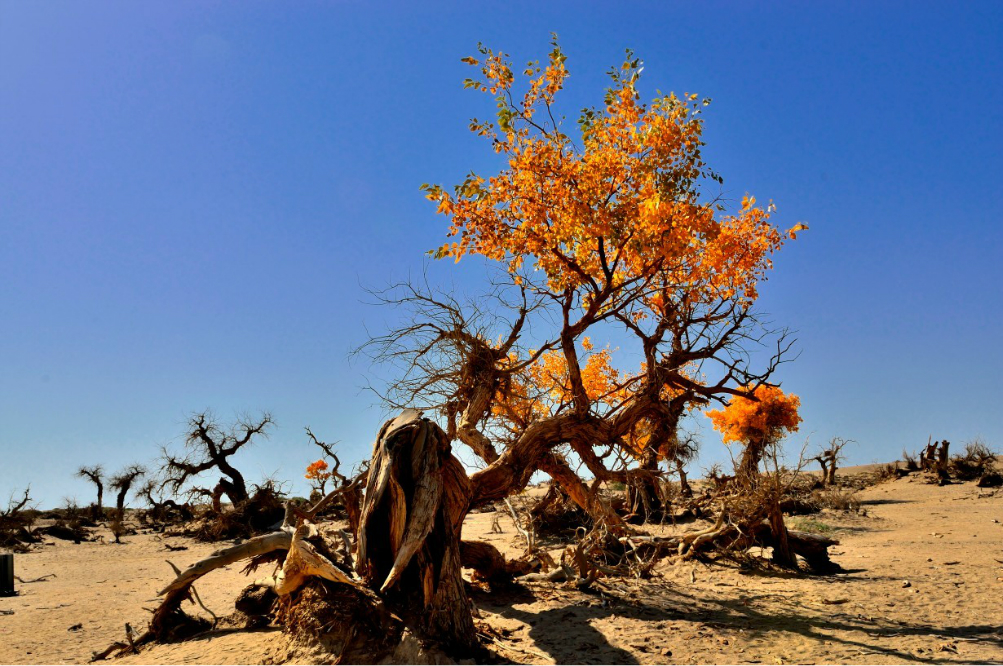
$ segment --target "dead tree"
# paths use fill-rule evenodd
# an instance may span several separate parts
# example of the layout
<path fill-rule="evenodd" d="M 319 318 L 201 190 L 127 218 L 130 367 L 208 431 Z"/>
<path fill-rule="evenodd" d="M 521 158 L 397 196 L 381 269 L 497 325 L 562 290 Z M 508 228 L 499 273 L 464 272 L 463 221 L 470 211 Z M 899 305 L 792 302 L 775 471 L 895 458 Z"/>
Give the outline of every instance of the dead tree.
<path fill-rule="evenodd" d="M 932 442 L 932 436 L 931 436 L 925 448 L 920 452 L 920 468 L 923 470 L 931 470 L 936 468 L 936 454 L 939 442 Z"/>
<path fill-rule="evenodd" d="M 103 495 L 104 489 L 103 480 L 104 471 L 101 465 L 96 465 L 91 467 L 82 466 L 77 471 L 76 476 L 87 479 L 94 483 L 97 489 L 97 502 L 92 507 L 92 520 L 99 520 L 103 515 Z"/>
<path fill-rule="evenodd" d="M 155 479 L 151 478 L 144 482 L 135 493 L 146 502 L 149 507 L 147 518 L 155 523 L 181 522 L 192 519 L 193 515 L 190 506 L 186 504 L 180 504 L 169 497 L 165 499 L 162 495 L 162 484 Z"/>
<path fill-rule="evenodd" d="M 116 491 L 116 511 L 117 519 L 121 521 L 124 517 L 124 512 L 125 500 L 135 481 L 139 478 L 146 474 L 146 470 L 143 466 L 136 464 L 126 468 L 110 479 L 110 485 L 112 489 Z"/>
<path fill-rule="evenodd" d="M 844 459 L 841 452 L 845 446 L 854 441 L 838 437 L 833 437 L 830 441 L 827 448 L 824 448 L 814 459 L 821 465 L 822 469 L 823 484 L 826 486 L 834 485 L 838 463 Z"/>
<path fill-rule="evenodd" d="M 267 436 L 267 430 L 273 423 L 271 416 L 266 413 L 254 421 L 242 418 L 228 428 L 221 426 L 209 411 L 194 414 L 189 420 L 188 430 L 185 436 L 185 455 L 179 457 L 171 454 L 165 449 L 163 453 L 165 481 L 161 484 L 177 495 L 191 478 L 211 470 L 217 470 L 223 475 L 209 493 L 213 499 L 213 504 L 217 512 L 221 511 L 221 499 L 224 494 L 234 506 L 245 501 L 250 497 L 244 476 L 228 460 L 257 436 Z"/>
<path fill-rule="evenodd" d="M 357 469 L 352 478 L 347 477 L 340 471 L 341 461 L 335 450 L 333 445 L 322 441 L 317 438 L 308 426 L 305 430 L 312 443 L 322 450 L 325 456 L 330 459 L 332 464 L 325 473 L 325 477 L 317 489 L 322 496 L 324 492 L 324 485 L 328 479 L 332 479 L 337 483 L 338 487 L 336 491 L 339 503 L 344 507 L 353 535 L 358 525 L 360 516 L 362 496 L 362 491 L 365 485 L 368 473 L 368 466 Z"/>
<path fill-rule="evenodd" d="M 116 503 L 115 518 L 112 524 L 112 529 L 116 543 L 120 543 L 120 537 L 124 532 L 124 518 L 125 500 L 135 481 L 146 474 L 146 469 L 139 465 L 131 465 L 110 479 L 109 484 L 112 489 L 116 491 Z"/>
<path fill-rule="evenodd" d="M 949 452 L 950 442 L 946 440 L 942 440 L 938 445 L 937 454 L 937 468 L 938 472 L 946 473 L 948 469 L 949 459 Z"/>

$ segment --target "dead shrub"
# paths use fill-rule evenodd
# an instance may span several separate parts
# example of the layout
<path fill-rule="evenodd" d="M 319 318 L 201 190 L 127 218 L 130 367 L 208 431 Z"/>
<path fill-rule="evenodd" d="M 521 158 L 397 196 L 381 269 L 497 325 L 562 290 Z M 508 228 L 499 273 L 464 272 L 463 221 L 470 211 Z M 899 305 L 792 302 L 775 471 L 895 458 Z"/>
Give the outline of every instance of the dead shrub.
<path fill-rule="evenodd" d="M 31 543 L 37 543 L 41 540 L 32 528 L 38 513 L 33 505 L 27 488 L 21 497 L 11 494 L 6 509 L 0 509 L 0 548 L 22 553 L 28 551 Z"/>
<path fill-rule="evenodd" d="M 919 465 L 917 460 L 915 456 L 903 450 L 902 454 L 902 458 L 905 465 L 905 469 L 908 471 L 919 471 Z"/>
<path fill-rule="evenodd" d="M 967 443 L 963 453 L 952 457 L 950 465 L 950 470 L 954 477 L 960 480 L 973 480 L 981 478 L 987 474 L 995 471 L 995 454 L 985 443 L 981 438 L 977 438 Z"/>
<path fill-rule="evenodd" d="M 178 534 L 209 542 L 248 538 L 271 530 L 284 516 L 284 505 L 285 495 L 275 482 L 269 480 L 259 486 L 255 486 L 250 497 L 234 506 L 218 512 L 209 504 L 191 509 L 195 516 L 194 520 L 167 532 L 171 534 Z"/>
<path fill-rule="evenodd" d="M 900 478 L 909 473 L 908 462 L 907 469 L 901 469 L 897 463 L 889 463 L 878 468 L 874 473 L 874 482 L 879 483 Z M 915 466 L 916 462 L 914 458 L 912 462 Z"/>
<path fill-rule="evenodd" d="M 855 490 L 836 487 L 830 487 L 815 492 L 814 497 L 819 507 L 822 508 L 836 511 L 853 512 L 858 512 L 860 508 L 860 501 Z"/>

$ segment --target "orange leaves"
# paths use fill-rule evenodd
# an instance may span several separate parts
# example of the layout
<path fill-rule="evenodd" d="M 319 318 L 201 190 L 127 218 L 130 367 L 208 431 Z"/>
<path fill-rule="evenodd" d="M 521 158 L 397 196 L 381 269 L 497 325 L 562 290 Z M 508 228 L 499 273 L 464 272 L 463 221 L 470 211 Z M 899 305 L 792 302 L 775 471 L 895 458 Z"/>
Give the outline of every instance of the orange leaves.
<path fill-rule="evenodd" d="M 526 421 L 554 415 L 572 403 L 573 395 L 567 362 L 563 352 L 558 350 L 543 353 L 536 361 L 525 368 L 506 391 L 497 395 L 494 413 L 499 416 L 517 414 Z M 627 388 L 633 378 L 613 365 L 612 350 L 608 347 L 595 351 L 591 340 L 587 337 L 582 340 L 582 347 L 586 354 L 585 362 L 580 371 L 583 385 L 590 401 L 595 405 L 604 405 L 611 410 L 630 397 Z M 511 363 L 519 363 L 519 358 L 512 358 Z"/>
<path fill-rule="evenodd" d="M 731 401 L 724 409 L 704 412 L 712 421 L 715 429 L 722 433 L 724 442 L 762 442 L 775 441 L 788 432 L 796 432 L 802 419 L 798 414 L 800 399 L 796 394 L 785 394 L 779 387 L 762 385 L 751 392 L 758 401 L 736 396 Z"/>
<path fill-rule="evenodd" d="M 331 473 L 327 471 L 329 466 L 328 463 L 321 459 L 307 465 L 305 478 L 309 480 L 315 480 L 322 481 L 331 477 Z"/>
<path fill-rule="evenodd" d="M 496 96 L 498 122 L 471 122 L 471 130 L 491 140 L 494 150 L 506 157 L 506 167 L 488 179 L 471 174 L 452 194 L 438 186 L 422 186 L 428 198 L 438 203 L 438 211 L 450 218 L 449 236 L 454 239 L 433 253 L 458 260 L 470 253 L 507 263 L 513 273 L 525 265 L 544 272 L 549 290 L 558 294 L 568 288 L 601 291 L 601 285 L 622 285 L 638 280 L 651 280 L 663 289 L 688 289 L 690 303 L 737 298 L 750 302 L 757 298 L 756 285 L 771 266 L 770 257 L 792 234 L 782 235 L 769 223 L 770 209 L 756 208 L 755 199 L 747 196 L 736 215 L 718 217 L 713 203 L 701 203 L 698 187 L 702 181 L 720 179 L 702 162 L 702 108 L 710 102 L 694 94 L 661 96 L 648 104 L 641 103 L 636 87 L 643 66 L 629 54 L 622 68 L 611 72 L 612 81 L 601 109 L 586 109 L 579 120 L 581 139 L 576 143 L 565 133 L 552 108 L 568 74 L 565 57 L 556 42 L 545 64 L 529 63 L 522 73 L 527 79 L 521 101 L 514 94 L 515 76 L 505 54 L 480 47 L 481 57 L 464 60 L 480 69 L 481 77 L 464 85 Z M 661 303 L 648 300 L 643 306 L 657 314 Z"/>

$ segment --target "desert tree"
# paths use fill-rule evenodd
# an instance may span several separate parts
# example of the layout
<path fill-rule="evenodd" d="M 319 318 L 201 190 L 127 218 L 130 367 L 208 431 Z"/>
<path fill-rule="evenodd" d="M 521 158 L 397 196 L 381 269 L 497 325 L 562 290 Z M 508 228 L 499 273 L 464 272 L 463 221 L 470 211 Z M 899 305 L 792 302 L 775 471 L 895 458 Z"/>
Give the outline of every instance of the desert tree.
<path fill-rule="evenodd" d="M 125 501 L 133 485 L 138 479 L 146 474 L 146 470 L 142 465 L 135 464 L 127 467 L 109 479 L 109 485 L 116 493 L 116 502 L 115 517 L 111 524 L 111 528 L 115 538 L 115 543 L 120 543 L 120 537 L 124 533 Z"/>
<path fill-rule="evenodd" d="M 752 312 L 759 283 L 787 236 L 768 222 L 773 206 L 761 208 L 748 196 L 734 214 L 721 214 L 719 203 L 703 201 L 697 184 L 717 177 L 701 160 L 703 99 L 666 95 L 647 105 L 640 103 L 636 85 L 642 65 L 633 57 L 613 72 L 603 108 L 582 113 L 578 144 L 552 116 L 552 106 L 567 74 L 564 55 L 556 44 L 545 65 L 528 67 L 528 86 L 521 100 L 514 95 L 515 74 L 505 55 L 482 48 L 480 57 L 467 60 L 481 71 L 467 86 L 496 96 L 497 122 L 472 121 L 471 130 L 487 139 L 507 165 L 490 178 L 472 174 L 450 192 L 437 184 L 423 187 L 449 221 L 451 240 L 432 254 L 457 261 L 474 254 L 499 263 L 505 273 L 475 308 L 464 308 L 455 298 L 402 284 L 396 302 L 412 306 L 407 325 L 375 339 L 377 357 L 397 363 L 404 373 L 391 387 L 413 405 L 434 406 L 446 423 L 445 437 L 467 444 L 486 465 L 443 495 L 464 498 L 457 509 L 462 517 L 471 506 L 501 500 L 525 486 L 536 469 L 549 473 L 574 496 L 583 489 L 578 475 L 559 476 L 568 466 L 554 454 L 562 448 L 574 453 L 597 480 L 624 480 L 625 472 L 610 469 L 602 455 L 616 447 L 645 419 L 673 430 L 686 403 L 749 395 L 762 386 L 790 347 L 781 333 L 775 352 L 762 369 L 753 369 L 747 345 L 763 343 L 767 335 Z M 639 344 L 643 363 L 631 372 L 616 367 L 611 347 L 594 339 L 615 325 L 625 328 Z M 592 495 L 585 493 L 580 501 L 601 519 L 607 518 Z M 445 611 L 456 627 L 467 626 L 454 607 Z M 378 466 L 376 452 L 369 483 L 389 472 Z M 383 585 L 398 583 L 393 575 Z"/>
<path fill-rule="evenodd" d="M 305 478 L 311 481 L 314 490 L 321 496 L 325 495 L 326 485 L 329 480 L 333 479 L 340 484 L 345 484 L 348 480 L 341 472 L 341 461 L 335 450 L 335 445 L 319 440 L 309 427 L 305 427 L 305 431 L 310 441 L 322 451 L 324 456 L 331 460 L 330 464 L 321 458 L 308 465 Z"/>
<path fill-rule="evenodd" d="M 146 469 L 142 465 L 135 464 L 127 467 L 109 479 L 109 485 L 116 493 L 116 516 L 119 521 L 123 520 L 124 514 L 125 501 L 133 485 L 138 479 L 146 474 Z"/>
<path fill-rule="evenodd" d="M 840 437 L 833 437 L 814 458 L 819 463 L 822 468 L 823 483 L 826 487 L 836 484 L 836 473 L 838 464 L 845 458 L 841 451 L 849 444 L 853 443 L 853 440 Z"/>
<path fill-rule="evenodd" d="M 801 420 L 798 411 L 801 402 L 797 395 L 784 393 L 778 386 L 761 385 L 750 392 L 749 397 L 737 396 L 721 410 L 710 410 L 705 413 L 711 420 L 715 429 L 721 432 L 725 444 L 734 442 L 743 445 L 740 461 L 736 466 L 736 479 L 747 485 L 753 485 L 759 476 L 761 460 L 771 447 L 776 447 L 786 435 L 797 431 Z"/>
<path fill-rule="evenodd" d="M 665 428 L 651 447 L 661 447 L 686 404 L 747 396 L 752 403 L 790 347 L 784 335 L 764 329 L 753 312 L 758 285 L 772 265 L 771 257 L 797 229 L 783 233 L 769 221 L 774 208 L 758 206 L 749 195 L 729 214 L 722 202 L 703 198 L 699 185 L 718 178 L 701 160 L 703 100 L 694 95 L 666 95 L 642 104 L 637 87 L 642 64 L 632 56 L 614 71 L 602 107 L 582 112 L 577 140 L 554 118 L 554 104 L 567 76 L 564 55 L 556 43 L 545 64 L 530 64 L 523 96 L 515 94 L 516 73 L 506 55 L 485 48 L 467 61 L 480 72 L 465 85 L 496 97 L 497 121 L 470 124 L 501 158 L 502 170 L 487 178 L 472 174 L 452 190 L 426 184 L 424 191 L 450 221 L 449 242 L 432 252 L 436 258 L 479 256 L 500 266 L 502 279 L 470 309 L 451 296 L 405 284 L 386 300 L 411 307 L 408 323 L 374 339 L 369 350 L 401 372 L 387 392 L 391 406 L 422 406 L 430 415 L 412 409 L 383 424 L 370 461 L 357 535 L 356 581 L 319 561 L 309 545 L 311 509 L 296 530 L 266 537 L 289 551 L 273 589 L 284 595 L 304 582 L 304 570 L 342 585 L 310 588 L 354 611 L 347 619 L 360 628 L 359 613 L 366 612 L 383 629 L 373 640 L 386 641 L 391 624 L 402 622 L 422 639 L 461 654 L 478 644 L 461 572 L 463 519 L 471 509 L 501 501 L 524 488 L 538 469 L 548 473 L 596 518 L 598 538 L 613 537 L 623 526 L 568 463 L 571 454 L 599 481 L 627 480 L 629 470 L 615 468 L 630 434 L 644 421 Z M 625 330 L 642 362 L 636 368 L 620 368 L 607 334 Z M 481 459 L 482 467 L 469 475 L 451 450 L 454 442 L 465 444 Z M 208 565 L 181 576 L 164 593 L 176 600 Z M 775 344 L 769 359 L 757 367 L 748 346 Z M 261 554 L 266 538 L 252 545 Z M 251 545 L 226 557 L 252 552 Z M 583 579 L 589 567 L 580 556 Z"/>
<path fill-rule="evenodd" d="M 736 466 L 734 482 L 737 492 L 752 503 L 744 512 L 743 519 L 747 522 L 758 522 L 763 516 L 769 519 L 775 543 L 773 560 L 783 566 L 796 567 L 796 560 L 789 546 L 789 538 L 780 505 L 783 488 L 779 461 L 781 440 L 788 434 L 797 431 L 802 419 L 798 413 L 800 402 L 798 395 L 784 393 L 779 387 L 763 384 L 749 391 L 748 396 L 735 396 L 723 409 L 704 412 L 712 421 L 715 429 L 722 433 L 725 443 L 736 442 L 742 445 L 741 459 Z M 760 464 L 767 455 L 773 462 L 772 475 L 767 484 L 761 483 Z"/>
<path fill-rule="evenodd" d="M 86 479 L 90 481 L 96 486 L 97 492 L 97 500 L 92 509 L 92 519 L 97 520 L 103 515 L 104 471 L 102 465 L 95 465 L 90 467 L 82 466 L 76 472 L 77 477 Z"/>
<path fill-rule="evenodd" d="M 311 497 L 323 497 L 326 493 L 326 484 L 330 480 L 331 476 L 328 463 L 322 459 L 318 459 L 307 466 L 304 478 L 311 482 Z"/>
<path fill-rule="evenodd" d="M 274 424 L 271 416 L 266 413 L 255 419 L 243 417 L 228 427 L 222 426 L 211 412 L 205 411 L 190 416 L 185 437 L 185 453 L 180 456 L 174 455 L 165 448 L 163 452 L 164 465 L 163 472 L 164 476 L 163 487 L 169 488 L 175 495 L 179 494 L 187 483 L 200 474 L 216 469 L 222 476 L 212 489 L 204 489 L 206 494 L 212 497 L 214 511 L 221 512 L 221 499 L 224 494 L 234 506 L 246 501 L 249 496 L 247 484 L 242 473 L 232 465 L 229 459 L 259 436 L 267 436 L 268 428 Z"/>
<path fill-rule="evenodd" d="M 30 488 L 26 488 L 21 494 L 13 490 L 8 498 L 7 504 L 5 508 L 0 505 L 0 548 L 8 549 L 18 552 L 26 552 L 28 548 L 26 544 L 40 540 L 30 531 L 35 519 L 34 510 L 35 506 L 30 495 Z"/>

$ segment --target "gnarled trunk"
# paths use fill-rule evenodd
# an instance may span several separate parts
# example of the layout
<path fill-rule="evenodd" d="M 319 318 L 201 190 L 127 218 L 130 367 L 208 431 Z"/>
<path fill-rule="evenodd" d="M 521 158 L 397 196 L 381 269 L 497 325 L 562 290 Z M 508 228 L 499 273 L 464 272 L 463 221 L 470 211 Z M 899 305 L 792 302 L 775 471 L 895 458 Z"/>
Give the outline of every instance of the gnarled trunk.
<path fill-rule="evenodd" d="M 765 442 L 761 440 L 753 439 L 745 445 L 740 463 L 736 472 L 736 478 L 746 483 L 754 484 L 758 478 L 759 474 L 759 466 L 766 448 Z"/>
<path fill-rule="evenodd" d="M 650 449 L 645 451 L 639 470 L 628 487 L 628 509 L 630 521 L 640 523 L 660 520 L 666 509 L 664 505 L 659 487 L 658 466 L 658 460 L 656 452 Z"/>
<path fill-rule="evenodd" d="M 471 652 L 477 645 L 470 604 L 464 589 L 460 544 L 462 523 L 469 509 L 471 492 L 468 478 L 460 463 L 452 456 L 448 437 L 439 427 L 413 410 L 406 410 L 397 418 L 383 426 L 374 450 L 359 524 L 357 571 L 368 586 L 383 593 L 387 603 L 421 639 L 433 641 L 457 653 Z"/>
<path fill-rule="evenodd" d="M 676 470 L 679 477 L 680 489 L 680 495 L 684 498 L 691 498 L 693 494 L 692 488 L 688 482 L 688 478 L 683 461 L 676 459 L 675 464 Z"/>

